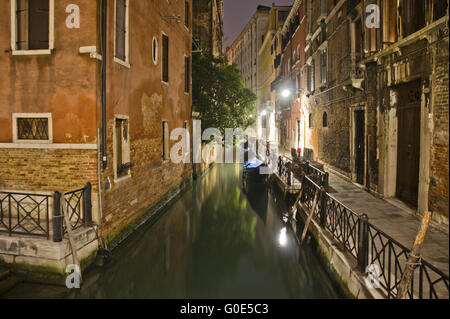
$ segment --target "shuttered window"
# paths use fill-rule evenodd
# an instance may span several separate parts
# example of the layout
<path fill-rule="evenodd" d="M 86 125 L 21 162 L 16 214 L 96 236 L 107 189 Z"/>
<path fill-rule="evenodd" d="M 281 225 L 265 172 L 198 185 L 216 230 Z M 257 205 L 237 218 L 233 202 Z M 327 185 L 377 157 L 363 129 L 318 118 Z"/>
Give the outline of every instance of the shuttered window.
<path fill-rule="evenodd" d="M 185 57 L 185 92 L 188 93 L 190 92 L 190 59 L 189 57 Z"/>
<path fill-rule="evenodd" d="M 169 39 L 166 35 L 162 35 L 162 81 L 166 82 L 167 84 L 169 81 Z"/>
<path fill-rule="evenodd" d="M 189 12 L 190 14 L 189 1 L 185 1 L 185 25 L 188 29 L 190 27 Z"/>
<path fill-rule="evenodd" d="M 16 0 L 16 50 L 36 50 L 49 49 L 49 0 Z"/>
<path fill-rule="evenodd" d="M 115 34 L 115 57 L 120 60 L 126 61 L 126 44 L 127 32 L 126 28 L 127 6 L 127 0 L 116 0 L 116 11 Z"/>

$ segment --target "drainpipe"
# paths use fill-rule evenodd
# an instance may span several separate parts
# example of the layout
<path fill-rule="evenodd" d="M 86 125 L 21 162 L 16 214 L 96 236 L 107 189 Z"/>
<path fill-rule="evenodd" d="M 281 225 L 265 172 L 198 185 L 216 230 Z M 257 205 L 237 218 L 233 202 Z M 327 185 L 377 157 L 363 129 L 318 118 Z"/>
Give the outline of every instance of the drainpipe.
<path fill-rule="evenodd" d="M 106 26 L 107 18 L 107 0 L 102 0 L 101 7 L 102 5 L 101 22 L 101 45 L 102 51 L 101 74 L 101 110 L 102 148 L 102 167 L 104 171 L 107 167 L 107 147 L 106 142 L 107 138 L 106 125 L 106 65 L 107 51 L 106 34 L 107 30 Z"/>

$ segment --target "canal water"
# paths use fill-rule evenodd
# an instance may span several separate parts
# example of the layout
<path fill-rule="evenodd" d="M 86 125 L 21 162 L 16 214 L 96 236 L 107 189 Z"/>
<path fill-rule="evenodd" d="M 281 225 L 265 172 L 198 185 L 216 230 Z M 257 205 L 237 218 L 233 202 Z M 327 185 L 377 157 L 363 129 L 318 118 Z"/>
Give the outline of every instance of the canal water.
<path fill-rule="evenodd" d="M 82 289 L 69 291 L 66 287 L 47 286 L 24 283 L 9 291 L 5 297 L 10 298 L 208 298 L 296 298 L 345 298 L 344 294 L 330 272 L 318 256 L 313 241 L 299 246 L 291 229 L 282 218 L 288 209 L 275 190 L 269 186 L 250 185 L 247 193 L 242 188 L 242 165 L 223 164 L 215 166 L 204 176 L 196 181 L 156 220 L 141 228 L 114 250 L 112 259 L 102 268 L 93 268 L 85 273 Z"/>

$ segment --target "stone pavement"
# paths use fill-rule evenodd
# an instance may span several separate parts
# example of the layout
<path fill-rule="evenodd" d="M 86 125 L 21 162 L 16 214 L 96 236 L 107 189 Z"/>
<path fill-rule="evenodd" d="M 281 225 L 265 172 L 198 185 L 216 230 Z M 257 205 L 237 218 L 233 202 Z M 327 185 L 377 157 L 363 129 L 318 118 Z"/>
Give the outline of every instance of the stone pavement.
<path fill-rule="evenodd" d="M 380 199 L 351 183 L 330 172 L 329 182 L 331 189 L 331 195 L 358 214 L 366 214 L 373 225 L 377 227 L 409 249 L 411 248 L 420 225 L 420 219 L 397 207 L 382 199 Z M 430 225 L 424 244 L 422 252 L 422 256 L 429 262 L 442 271 L 449 275 L 449 235 L 438 229 Z"/>

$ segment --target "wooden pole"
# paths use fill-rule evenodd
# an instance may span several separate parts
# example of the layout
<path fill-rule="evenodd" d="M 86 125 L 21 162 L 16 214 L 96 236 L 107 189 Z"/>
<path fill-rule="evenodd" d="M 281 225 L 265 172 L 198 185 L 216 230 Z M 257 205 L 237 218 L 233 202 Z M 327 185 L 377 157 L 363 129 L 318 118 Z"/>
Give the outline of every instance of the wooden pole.
<path fill-rule="evenodd" d="M 415 270 L 420 263 L 421 256 L 421 252 L 423 245 L 427 232 L 431 218 L 431 212 L 426 212 L 424 215 L 418 232 L 410 254 L 407 261 L 403 274 L 402 278 L 400 282 L 396 299 L 406 299 L 408 294 L 408 289 L 410 286 L 413 274 Z M 411 293 L 413 294 L 413 290 Z"/>
<path fill-rule="evenodd" d="M 317 205 L 318 201 L 319 194 L 321 190 L 319 189 L 317 189 L 315 193 L 314 199 L 311 211 L 307 219 L 304 230 L 301 238 L 301 242 L 303 242 L 306 236 L 309 226 L 309 225 L 314 214 L 315 209 Z M 307 209 L 306 205 L 301 204 L 302 208 L 304 209 L 306 213 L 308 213 L 308 209 Z"/>
<path fill-rule="evenodd" d="M 80 283 L 82 282 L 82 278 L 81 267 L 77 253 L 77 249 L 73 237 L 72 227 L 67 210 L 66 209 L 65 193 L 61 191 L 61 195 L 62 193 L 60 204 L 61 202 L 61 207 L 66 225 L 66 227 L 72 252 L 73 262 L 78 268 L 78 274 L 80 279 Z"/>
<path fill-rule="evenodd" d="M 296 200 L 292 208 L 291 209 L 290 215 L 292 215 L 295 220 L 296 218 L 296 216 L 294 216 L 294 212 L 296 211 L 296 208 L 301 199 L 303 192 L 303 187 L 302 187 Z"/>

